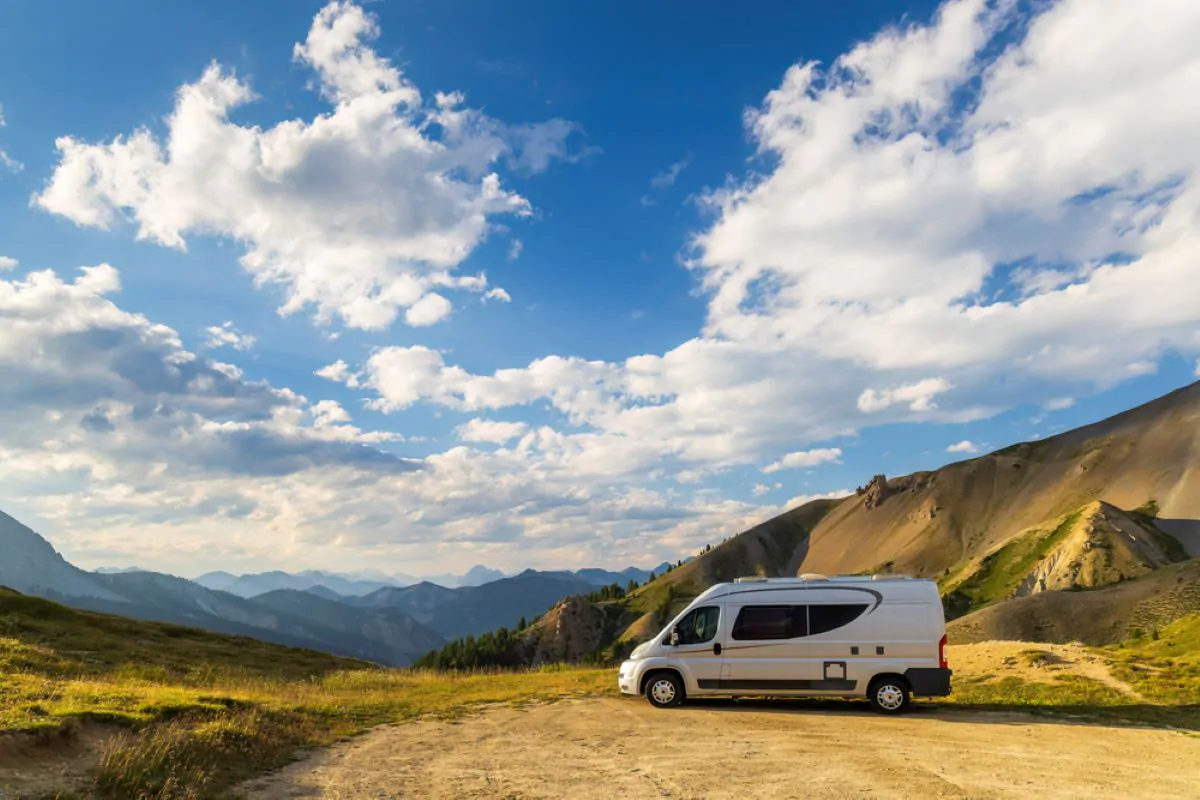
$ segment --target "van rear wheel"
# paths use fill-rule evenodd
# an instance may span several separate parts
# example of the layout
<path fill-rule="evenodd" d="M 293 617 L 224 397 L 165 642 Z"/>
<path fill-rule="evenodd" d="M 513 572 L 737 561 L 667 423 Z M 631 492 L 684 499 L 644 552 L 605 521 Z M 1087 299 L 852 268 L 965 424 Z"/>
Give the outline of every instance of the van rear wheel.
<path fill-rule="evenodd" d="M 909 703 L 910 691 L 906 682 L 897 676 L 883 676 L 874 680 L 867 692 L 872 710 L 880 713 L 897 714 L 905 710 Z"/>
<path fill-rule="evenodd" d="M 678 676 L 671 672 L 661 672 L 652 675 L 647 682 L 645 690 L 645 695 L 650 704 L 658 708 L 668 708 L 676 706 L 682 702 L 684 695 L 684 691 L 682 683 Z"/>

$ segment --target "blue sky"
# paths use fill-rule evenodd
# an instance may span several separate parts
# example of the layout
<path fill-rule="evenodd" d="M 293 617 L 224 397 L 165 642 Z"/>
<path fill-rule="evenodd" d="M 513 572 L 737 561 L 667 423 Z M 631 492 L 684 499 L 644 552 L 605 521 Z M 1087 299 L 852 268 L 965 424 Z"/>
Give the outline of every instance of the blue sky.
<path fill-rule="evenodd" d="M 1187 41 L 1200 19 L 1187 9 L 1088 16 L 1081 3 L 985 3 L 693 4 L 685 16 L 661 6 L 618 10 L 611 4 L 221 2 L 96 4 L 15 0 L 0 13 L 0 313 L 0 363 L 13 378 L 4 399 L 0 507 L 35 526 L 83 565 L 134 563 L 186 573 L 323 566 L 437 573 L 481 562 L 502 568 L 648 564 L 685 555 L 812 496 L 850 491 L 876 473 L 903 474 L 1099 419 L 1195 380 L 1200 344 L 1194 139 L 1200 119 L 1184 102 L 1197 59 Z"/>

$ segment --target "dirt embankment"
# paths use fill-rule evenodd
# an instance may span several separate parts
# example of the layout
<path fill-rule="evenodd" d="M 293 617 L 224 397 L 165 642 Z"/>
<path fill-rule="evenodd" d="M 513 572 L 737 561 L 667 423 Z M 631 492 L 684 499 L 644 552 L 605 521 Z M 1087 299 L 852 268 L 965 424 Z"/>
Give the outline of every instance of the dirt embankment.
<path fill-rule="evenodd" d="M 1193 798 L 1200 783 L 1200 738 L 1169 731 L 1036 722 L 1024 717 L 944 712 L 927 706 L 901 718 L 881 717 L 848 704 L 832 709 L 726 703 L 695 704 L 668 711 L 655 710 L 643 701 L 630 698 L 577 701 L 518 709 L 497 709 L 453 723 L 429 722 L 382 728 L 360 739 L 313 756 L 277 774 L 244 786 L 247 796 L 269 800 L 316 796 L 336 799 L 391 797 L 450 798 L 773 798 L 885 797 L 890 798 Z"/>

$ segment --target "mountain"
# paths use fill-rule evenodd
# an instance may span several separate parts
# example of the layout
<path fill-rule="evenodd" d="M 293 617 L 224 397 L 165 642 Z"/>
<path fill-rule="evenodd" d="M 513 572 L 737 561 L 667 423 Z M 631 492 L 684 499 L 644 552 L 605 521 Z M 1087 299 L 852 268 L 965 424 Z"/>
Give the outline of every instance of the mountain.
<path fill-rule="evenodd" d="M 626 568 L 618 572 L 594 568 L 587 568 L 576 570 L 573 574 L 596 586 L 616 584 L 624 587 L 631 580 L 639 584 L 643 583 L 649 579 L 650 575 L 661 575 L 672 567 L 671 562 L 665 562 L 650 570 L 645 570 L 633 567 Z"/>
<path fill-rule="evenodd" d="M 371 580 L 352 580 L 336 574 L 319 571 L 306 571 L 294 574 L 281 571 L 275 571 L 237 576 L 218 571 L 204 574 L 194 579 L 196 583 L 211 589 L 228 592 L 247 598 L 282 589 L 302 591 L 321 586 L 343 596 L 356 596 L 363 595 L 393 584 Z"/>
<path fill-rule="evenodd" d="M 424 653 L 445 643 L 443 638 L 400 610 L 387 608 L 367 609 L 353 607 L 339 601 L 326 599 L 306 591 L 278 590 L 254 598 L 254 604 L 277 612 L 282 620 L 303 620 L 303 626 L 295 629 L 295 633 L 316 634 L 329 652 L 342 655 L 351 654 L 374 662 L 397 665 L 407 665 Z M 283 625 L 280 630 L 290 633 L 294 631 Z"/>
<path fill-rule="evenodd" d="M 296 592 L 305 600 L 250 599 L 226 592 L 212 590 L 190 580 L 142 570 L 96 575 L 68 564 L 44 538 L 5 514 L 0 515 L 0 585 L 76 608 L 144 620 L 180 624 L 220 633 L 247 636 L 278 644 L 300 647 L 392 665 L 404 665 L 442 642 L 441 637 L 399 610 L 360 609 L 312 594 Z"/>
<path fill-rule="evenodd" d="M 634 595 L 659 597 L 673 584 L 680 596 L 692 595 L 713 582 L 742 574 L 793 575 L 802 572 L 845 574 L 891 571 L 926 577 L 963 577 L 990 554 L 1037 530 L 1056 530 L 1067 515 L 1093 513 L 1099 500 L 1116 527 L 1128 529 L 1112 541 L 1148 525 L 1156 539 L 1163 536 L 1176 541 L 1159 545 L 1172 550 L 1174 559 L 1200 556 L 1200 382 L 1108 419 L 1043 440 L 1025 443 L 935 470 L 889 479 L 879 474 L 850 498 L 805 504 L 726 542 L 650 584 Z"/>
<path fill-rule="evenodd" d="M 346 597 L 335 592 L 322 585 L 316 585 L 303 590 L 328 600 L 332 600 L 340 602 L 346 601 Z"/>
<path fill-rule="evenodd" d="M 0 512 L 0 551 L 3 555 L 0 565 L 0 583 L 21 593 L 37 595 L 45 590 L 55 590 L 72 596 L 95 598 L 115 602 L 123 602 L 124 598 L 106 587 L 101 576 L 81 570 L 65 561 L 46 540 L 27 527 L 8 515 Z"/>
<path fill-rule="evenodd" d="M 715 583 L 749 575 L 904 573 L 938 580 L 952 629 L 960 636 L 1071 637 L 1076 630 L 1096 641 L 1110 640 L 1140 626 L 1140 617 L 1160 626 L 1196 607 L 1200 536 L 1200 382 L 1113 417 L 1045 440 L 1023 443 L 936 470 L 889 478 L 879 474 L 848 498 L 808 502 L 722 542 L 622 597 L 591 603 L 592 611 L 571 600 L 521 634 L 516 650 L 529 660 L 533 638 L 541 657 L 557 651 L 572 659 L 619 655 L 650 636 L 700 592 Z M 585 655 L 578 644 L 587 641 L 602 649 Z M 618 625 L 615 638 L 605 634 L 600 625 Z"/>
<path fill-rule="evenodd" d="M 454 600 L 460 596 L 461 590 L 441 586 L 437 584 L 425 581 L 411 586 L 403 587 L 385 587 L 362 597 L 342 598 L 343 602 L 367 608 L 395 608 L 409 614 L 419 621 L 427 624 L 432 618 L 433 611 L 438 607 Z"/>
<path fill-rule="evenodd" d="M 589 593 L 596 589 L 594 585 L 574 575 L 546 573 L 529 570 L 518 575 L 477 586 L 457 590 L 457 596 L 432 608 L 428 616 L 428 626 L 447 639 L 496 630 L 502 627 L 514 628 L 522 618 L 530 619 L 543 613 L 568 596 Z"/>
<path fill-rule="evenodd" d="M 990 640 L 1008 640 L 1062 642 L 1078 641 L 1092 646 L 1122 642 L 1139 633 L 1150 635 L 1186 615 L 1200 612 L 1200 560 L 1194 559 L 1156 570 L 1141 577 L 1094 590 L 1048 591 L 1003 601 L 954 620 L 948 626 L 948 635 L 954 644 Z"/>

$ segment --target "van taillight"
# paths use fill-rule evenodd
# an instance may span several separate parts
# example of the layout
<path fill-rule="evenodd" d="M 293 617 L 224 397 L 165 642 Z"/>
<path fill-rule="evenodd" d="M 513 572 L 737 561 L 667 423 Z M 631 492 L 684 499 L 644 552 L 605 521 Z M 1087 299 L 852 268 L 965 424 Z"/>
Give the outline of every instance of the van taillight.
<path fill-rule="evenodd" d="M 939 664 L 940 668 L 944 669 L 948 667 L 946 655 L 947 635 L 944 634 L 939 641 Z"/>

